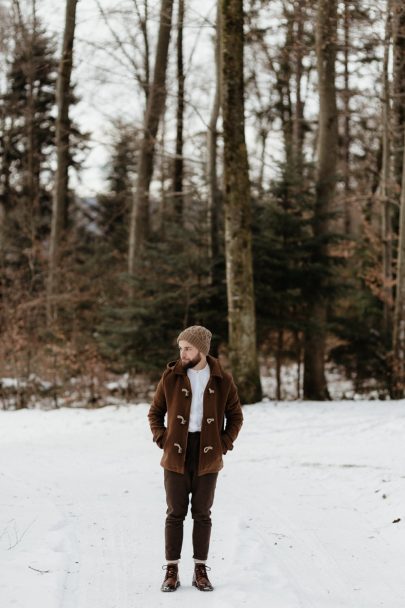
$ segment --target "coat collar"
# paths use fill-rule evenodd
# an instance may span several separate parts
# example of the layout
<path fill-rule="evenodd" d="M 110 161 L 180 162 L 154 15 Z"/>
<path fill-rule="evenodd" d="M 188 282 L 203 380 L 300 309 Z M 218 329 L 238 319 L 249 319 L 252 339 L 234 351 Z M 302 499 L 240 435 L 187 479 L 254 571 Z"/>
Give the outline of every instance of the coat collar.
<path fill-rule="evenodd" d="M 211 375 L 223 378 L 222 369 L 220 364 L 217 358 L 210 356 L 212 355 L 207 355 L 207 362 L 209 366 L 211 371 Z M 177 374 L 182 375 L 186 375 L 186 371 L 183 367 L 179 358 L 177 361 L 173 361 L 168 363 L 167 367 Z"/>

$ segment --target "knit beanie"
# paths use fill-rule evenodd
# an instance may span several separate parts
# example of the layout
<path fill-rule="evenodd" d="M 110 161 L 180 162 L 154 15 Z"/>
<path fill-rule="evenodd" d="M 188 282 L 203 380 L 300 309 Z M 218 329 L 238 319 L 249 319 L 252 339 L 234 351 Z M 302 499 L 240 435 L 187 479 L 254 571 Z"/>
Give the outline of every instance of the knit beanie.
<path fill-rule="evenodd" d="M 181 340 L 185 340 L 194 346 L 202 353 L 206 356 L 209 352 L 212 334 L 209 330 L 202 326 L 195 325 L 187 328 L 182 331 L 179 335 L 177 339 L 177 343 Z"/>

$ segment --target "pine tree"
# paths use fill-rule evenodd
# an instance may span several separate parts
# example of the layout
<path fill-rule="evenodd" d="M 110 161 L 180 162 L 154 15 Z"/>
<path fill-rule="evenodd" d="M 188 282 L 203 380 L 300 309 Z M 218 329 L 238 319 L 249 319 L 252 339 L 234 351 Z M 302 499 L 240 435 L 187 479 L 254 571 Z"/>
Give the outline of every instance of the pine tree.
<path fill-rule="evenodd" d="M 21 25 L 15 44 L 14 54 L 7 76 L 7 91 L 0 97 L 1 112 L 4 117 L 2 138 L 3 146 L 6 151 L 8 176 L 4 189 L 4 197 L 27 247 L 32 248 L 35 240 L 43 238 L 49 231 L 51 200 L 49 188 L 50 162 L 54 144 L 54 120 L 55 88 L 57 69 L 54 42 L 38 24 L 31 30 L 28 25 Z"/>
<path fill-rule="evenodd" d="M 277 385 L 277 398 L 281 398 L 281 384 L 280 371 L 282 362 L 287 360 L 301 362 L 302 337 L 306 327 L 307 319 L 304 297 L 305 286 L 312 281 L 316 270 L 311 265 L 311 252 L 313 248 L 312 223 L 314 204 L 313 190 L 303 190 L 301 180 L 293 166 L 285 163 L 280 166 L 279 177 L 273 180 L 270 191 L 255 204 L 253 249 L 254 257 L 254 276 L 259 346 L 266 354 L 270 352 L 275 353 Z"/>
<path fill-rule="evenodd" d="M 126 251 L 129 233 L 128 228 L 130 213 L 133 185 L 136 175 L 139 146 L 138 132 L 131 125 L 118 121 L 115 126 L 116 133 L 112 145 L 112 153 L 108 164 L 109 170 L 107 176 L 108 192 L 98 196 L 97 217 L 97 225 L 104 238 L 108 241 L 108 246 L 120 252 Z"/>

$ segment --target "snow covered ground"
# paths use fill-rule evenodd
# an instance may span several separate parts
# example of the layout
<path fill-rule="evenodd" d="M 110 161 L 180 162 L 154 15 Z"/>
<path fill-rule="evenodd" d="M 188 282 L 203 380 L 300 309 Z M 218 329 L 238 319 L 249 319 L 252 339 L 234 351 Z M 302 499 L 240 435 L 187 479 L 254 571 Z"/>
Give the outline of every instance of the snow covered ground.
<path fill-rule="evenodd" d="M 148 405 L 109 407 L 91 411 L 80 409 L 0 411 L 0 601 L 3 608 L 152 608 L 164 606 L 230 608 L 262 606 L 277 608 L 403 608 L 405 604 L 405 402 L 331 402 L 327 403 L 265 402 L 244 408 L 245 422 L 234 450 L 225 457 L 225 467 L 220 474 L 213 512 L 213 531 L 209 563 L 215 591 L 206 595 L 191 587 L 192 568 L 191 523 L 188 518 L 180 572 L 182 585 L 175 594 L 162 594 L 159 589 L 164 573 L 163 531 L 165 510 L 160 451 L 152 442 L 146 417 Z"/>

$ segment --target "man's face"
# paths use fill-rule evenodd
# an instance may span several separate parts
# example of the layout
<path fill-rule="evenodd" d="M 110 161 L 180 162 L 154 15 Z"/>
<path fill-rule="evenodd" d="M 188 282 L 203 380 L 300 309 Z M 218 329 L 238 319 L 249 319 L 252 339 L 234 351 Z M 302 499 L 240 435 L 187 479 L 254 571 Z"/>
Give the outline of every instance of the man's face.
<path fill-rule="evenodd" d="M 195 367 L 201 360 L 201 355 L 197 348 L 188 342 L 184 340 L 179 340 L 179 349 L 181 361 L 182 365 L 185 370 Z"/>

